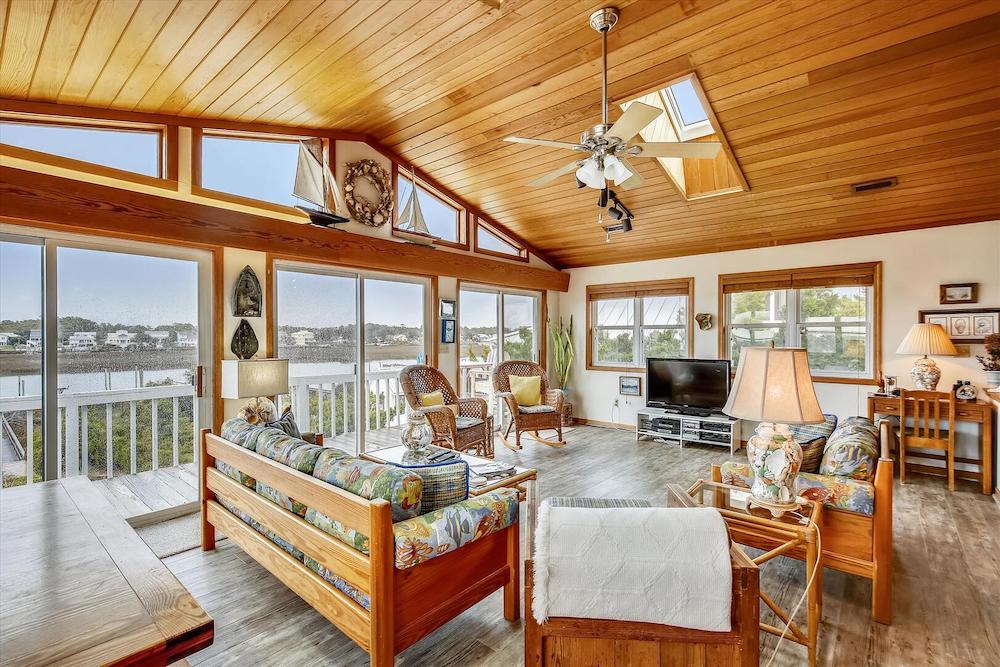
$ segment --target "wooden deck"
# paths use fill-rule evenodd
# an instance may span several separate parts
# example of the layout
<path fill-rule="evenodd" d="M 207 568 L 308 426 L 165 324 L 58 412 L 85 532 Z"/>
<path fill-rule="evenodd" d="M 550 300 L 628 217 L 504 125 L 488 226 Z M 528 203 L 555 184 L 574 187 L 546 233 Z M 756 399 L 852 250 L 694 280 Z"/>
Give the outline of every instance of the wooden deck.
<path fill-rule="evenodd" d="M 193 463 L 189 463 L 130 475 L 119 476 L 108 479 L 92 480 L 94 485 L 111 504 L 122 517 L 127 519 L 152 512 L 175 507 L 198 500 L 198 482 L 197 469 Z"/>
<path fill-rule="evenodd" d="M 135 474 L 92 480 L 94 484 L 116 509 L 120 516 L 127 519 L 192 502 L 198 501 L 198 476 L 195 464 L 189 463 Z M 403 427 L 399 426 L 370 431 L 366 433 L 366 449 L 370 451 L 400 445 Z M 325 445 L 351 452 L 356 451 L 356 433 L 350 433 L 326 438 Z"/>

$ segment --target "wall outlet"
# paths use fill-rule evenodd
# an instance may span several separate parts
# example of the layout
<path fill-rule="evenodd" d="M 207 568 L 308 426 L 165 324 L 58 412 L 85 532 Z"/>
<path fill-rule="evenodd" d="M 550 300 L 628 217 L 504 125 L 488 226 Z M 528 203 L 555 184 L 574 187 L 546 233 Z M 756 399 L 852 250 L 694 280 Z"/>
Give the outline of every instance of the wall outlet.
<path fill-rule="evenodd" d="M 616 398 L 613 403 L 613 407 L 619 407 L 619 400 L 620 399 Z"/>

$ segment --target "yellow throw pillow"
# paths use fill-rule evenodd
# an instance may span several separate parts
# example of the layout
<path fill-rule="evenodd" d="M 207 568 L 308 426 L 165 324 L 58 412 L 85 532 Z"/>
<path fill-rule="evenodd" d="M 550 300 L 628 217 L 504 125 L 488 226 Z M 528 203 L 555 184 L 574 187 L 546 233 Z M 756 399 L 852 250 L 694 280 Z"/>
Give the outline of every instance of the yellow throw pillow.
<path fill-rule="evenodd" d="M 541 376 L 535 376 L 523 377 L 513 375 L 509 376 L 510 388 L 519 406 L 533 406 L 541 404 Z"/>
<path fill-rule="evenodd" d="M 422 407 L 441 406 L 445 405 L 444 398 L 441 390 L 436 391 L 419 395 L 419 402 Z"/>

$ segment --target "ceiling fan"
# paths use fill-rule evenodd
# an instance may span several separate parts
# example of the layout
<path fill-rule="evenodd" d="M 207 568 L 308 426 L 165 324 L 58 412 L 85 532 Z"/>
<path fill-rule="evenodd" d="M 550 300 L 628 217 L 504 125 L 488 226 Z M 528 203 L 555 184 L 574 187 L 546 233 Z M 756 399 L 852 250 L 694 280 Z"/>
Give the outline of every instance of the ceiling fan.
<path fill-rule="evenodd" d="M 504 141 L 559 148 L 591 154 L 586 158 L 580 158 L 556 170 L 529 182 L 533 186 L 540 186 L 574 170 L 580 182 L 594 189 L 604 189 L 608 180 L 624 190 L 642 185 L 644 178 L 628 163 L 628 158 L 651 158 L 660 157 L 683 158 L 715 158 L 721 147 L 720 142 L 640 142 L 629 145 L 629 141 L 663 113 L 662 109 L 639 102 L 633 102 L 613 125 L 608 125 L 607 69 L 607 36 L 618 20 L 617 8 L 604 8 L 593 13 L 589 18 L 590 27 L 602 34 L 603 52 L 602 102 L 603 122 L 582 133 L 579 144 L 534 138 L 506 137 Z"/>

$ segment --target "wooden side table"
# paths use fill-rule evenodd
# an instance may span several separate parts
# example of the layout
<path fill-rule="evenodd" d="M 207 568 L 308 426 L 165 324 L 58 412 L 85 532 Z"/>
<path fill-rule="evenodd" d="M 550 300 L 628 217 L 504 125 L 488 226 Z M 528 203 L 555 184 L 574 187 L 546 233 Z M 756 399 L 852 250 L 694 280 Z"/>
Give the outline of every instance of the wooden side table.
<path fill-rule="evenodd" d="M 800 511 L 801 517 L 786 514 L 778 518 L 772 517 L 768 511 L 757 508 L 747 509 L 748 490 L 708 480 L 698 480 L 688 491 L 675 484 L 668 485 L 668 505 L 678 507 L 704 506 L 717 508 L 726 523 L 732 541 L 759 549 L 766 552 L 751 560 L 759 566 L 781 555 L 794 555 L 806 561 L 806 595 L 807 629 L 804 633 L 787 611 L 782 609 L 761 587 L 760 599 L 782 622 L 787 630 L 763 622 L 759 625 L 761 630 L 780 637 L 784 631 L 785 638 L 806 647 L 808 651 L 808 665 L 812 667 L 816 665 L 818 633 L 822 610 L 822 557 L 818 527 L 823 511 L 822 503 L 808 500 Z"/>

